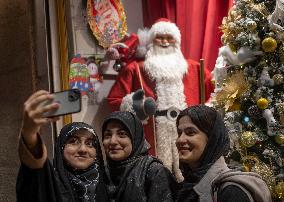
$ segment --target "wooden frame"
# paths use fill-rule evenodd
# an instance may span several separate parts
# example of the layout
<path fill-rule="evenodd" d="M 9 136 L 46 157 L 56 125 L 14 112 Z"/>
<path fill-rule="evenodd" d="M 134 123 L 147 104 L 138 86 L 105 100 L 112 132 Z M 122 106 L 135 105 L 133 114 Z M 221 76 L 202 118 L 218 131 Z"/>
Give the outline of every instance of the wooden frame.
<path fill-rule="evenodd" d="M 67 31 L 66 10 L 66 1 L 64 0 L 58 0 L 56 1 L 57 13 L 57 19 L 58 19 L 57 23 L 59 40 L 58 39 L 59 45 L 59 49 L 60 63 L 59 65 L 60 69 L 61 89 L 64 90 L 68 89 L 69 85 L 69 82 L 68 77 L 64 76 L 69 74 L 69 70 L 68 41 Z M 63 125 L 67 124 L 72 122 L 72 117 L 71 115 L 67 115 L 63 117 Z"/>

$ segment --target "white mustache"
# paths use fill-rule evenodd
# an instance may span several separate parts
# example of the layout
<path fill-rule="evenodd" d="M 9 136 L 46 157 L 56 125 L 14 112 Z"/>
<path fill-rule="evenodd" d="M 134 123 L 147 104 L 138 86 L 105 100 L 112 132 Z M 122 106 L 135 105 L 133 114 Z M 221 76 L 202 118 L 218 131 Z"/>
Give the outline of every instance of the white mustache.
<path fill-rule="evenodd" d="M 163 47 L 167 47 L 170 46 L 170 43 L 166 42 L 167 43 L 159 43 L 159 46 Z"/>

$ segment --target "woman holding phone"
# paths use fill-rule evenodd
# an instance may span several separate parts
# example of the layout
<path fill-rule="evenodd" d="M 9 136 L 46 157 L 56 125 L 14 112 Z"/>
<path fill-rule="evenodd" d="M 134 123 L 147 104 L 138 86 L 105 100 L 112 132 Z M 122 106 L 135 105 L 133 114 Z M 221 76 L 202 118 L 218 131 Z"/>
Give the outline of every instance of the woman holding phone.
<path fill-rule="evenodd" d="M 93 128 L 88 124 L 81 122 L 73 122 L 63 127 L 55 143 L 53 166 L 47 157 L 47 152 L 46 147 L 41 137 L 40 130 L 41 126 L 58 120 L 58 118 L 46 118 L 42 114 L 58 109 L 59 103 L 53 103 L 44 105 L 40 104 L 53 99 L 53 95 L 46 91 L 42 90 L 36 92 L 28 98 L 24 105 L 24 113 L 23 124 L 20 135 L 19 150 L 19 155 L 21 162 L 21 166 L 19 170 L 16 189 L 18 202 L 25 201 L 49 202 L 58 201 L 62 202 L 66 201 L 70 202 L 81 201 L 96 201 L 107 202 L 108 200 L 105 186 L 103 182 L 104 174 L 103 159 L 98 137 Z"/>

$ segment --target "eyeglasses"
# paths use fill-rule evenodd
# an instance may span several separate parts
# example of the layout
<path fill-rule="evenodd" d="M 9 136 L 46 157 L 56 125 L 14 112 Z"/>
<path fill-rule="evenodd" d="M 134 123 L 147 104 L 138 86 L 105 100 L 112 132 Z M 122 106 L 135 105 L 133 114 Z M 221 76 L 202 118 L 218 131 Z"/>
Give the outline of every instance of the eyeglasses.
<path fill-rule="evenodd" d="M 70 138 L 66 143 L 65 146 L 82 147 L 80 146 L 84 144 L 86 147 L 91 148 L 95 148 L 96 144 L 96 141 L 93 139 L 86 139 L 85 141 L 81 141 L 80 139 L 76 137 L 74 137 Z"/>

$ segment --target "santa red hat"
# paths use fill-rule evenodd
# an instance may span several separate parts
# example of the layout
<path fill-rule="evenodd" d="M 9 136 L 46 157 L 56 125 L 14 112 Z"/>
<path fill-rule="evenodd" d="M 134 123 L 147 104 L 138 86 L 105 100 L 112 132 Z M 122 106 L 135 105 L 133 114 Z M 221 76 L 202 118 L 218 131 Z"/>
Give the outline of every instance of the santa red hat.
<path fill-rule="evenodd" d="M 179 28 L 175 25 L 177 24 L 172 23 L 169 19 L 165 18 L 160 18 L 153 24 L 150 30 L 150 41 L 153 41 L 157 34 L 169 34 L 173 36 L 173 37 L 176 41 L 179 46 L 181 42 L 181 36 Z"/>

